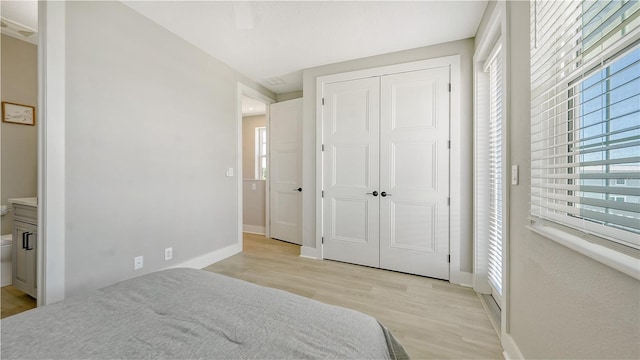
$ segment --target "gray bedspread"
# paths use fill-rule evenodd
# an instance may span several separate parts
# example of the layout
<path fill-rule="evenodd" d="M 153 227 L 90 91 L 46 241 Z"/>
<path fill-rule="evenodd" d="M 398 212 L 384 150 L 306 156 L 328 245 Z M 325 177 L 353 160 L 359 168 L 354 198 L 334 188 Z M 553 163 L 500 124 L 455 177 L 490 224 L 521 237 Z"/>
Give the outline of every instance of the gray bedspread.
<path fill-rule="evenodd" d="M 1 358 L 40 359 L 261 359 L 306 359 L 310 358 L 371 359 L 406 358 L 407 354 L 399 343 L 374 318 L 358 312 L 325 304 L 279 290 L 263 287 L 210 272 L 190 269 L 172 269 L 149 274 L 122 282 L 109 287 L 10 317 L 1 321 Z"/>

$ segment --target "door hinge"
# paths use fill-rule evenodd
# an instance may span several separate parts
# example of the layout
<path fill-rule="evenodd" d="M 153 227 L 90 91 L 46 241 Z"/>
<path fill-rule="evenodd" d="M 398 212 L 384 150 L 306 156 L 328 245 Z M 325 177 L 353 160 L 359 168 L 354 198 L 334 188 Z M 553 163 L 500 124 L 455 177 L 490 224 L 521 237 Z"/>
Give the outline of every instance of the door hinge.
<path fill-rule="evenodd" d="M 451 92 L 452 90 L 452 86 L 450 82 L 448 85 L 448 91 Z"/>
<path fill-rule="evenodd" d="M 323 143 L 321 146 L 321 151 L 324 151 L 325 149 L 325 147 Z"/>
<path fill-rule="evenodd" d="M 325 100 L 326 99 L 322 98 L 322 105 L 325 105 Z"/>
<path fill-rule="evenodd" d="M 452 262 L 451 261 L 451 255 L 449 255 L 447 256 L 448 260 L 448 263 Z"/>
<path fill-rule="evenodd" d="M 324 237 L 321 237 L 321 243 L 324 244 Z"/>
<path fill-rule="evenodd" d="M 448 140 L 447 145 L 450 150 L 451 148 L 451 142 L 452 141 Z"/>
<path fill-rule="evenodd" d="M 321 196 L 323 199 L 324 195 L 324 191 L 321 191 Z"/>
<path fill-rule="evenodd" d="M 450 197 L 448 197 L 447 200 L 447 205 L 451 206 L 450 205 Z"/>

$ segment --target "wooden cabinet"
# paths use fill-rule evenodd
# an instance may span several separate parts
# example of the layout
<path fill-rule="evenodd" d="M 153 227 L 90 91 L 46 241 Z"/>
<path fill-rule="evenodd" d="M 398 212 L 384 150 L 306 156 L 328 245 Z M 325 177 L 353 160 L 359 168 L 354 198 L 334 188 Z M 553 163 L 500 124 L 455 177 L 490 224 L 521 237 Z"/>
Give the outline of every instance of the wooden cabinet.
<path fill-rule="evenodd" d="M 38 244 L 37 223 L 37 207 L 14 204 L 13 259 L 13 278 L 12 280 L 13 286 L 35 298 L 37 297 L 37 248 Z"/>

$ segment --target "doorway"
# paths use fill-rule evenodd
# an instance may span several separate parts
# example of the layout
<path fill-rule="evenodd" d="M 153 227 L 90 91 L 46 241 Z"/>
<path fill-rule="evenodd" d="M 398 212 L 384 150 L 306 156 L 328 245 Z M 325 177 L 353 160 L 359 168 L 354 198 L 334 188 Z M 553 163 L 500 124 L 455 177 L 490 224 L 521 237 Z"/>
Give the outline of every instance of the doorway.
<path fill-rule="evenodd" d="M 2 111 L 3 119 L 0 130 L 0 151 L 2 155 L 0 177 L 2 253 L 2 270 L 0 271 L 2 283 L 2 317 L 18 313 L 36 307 L 38 272 L 37 253 L 39 245 L 37 224 L 38 168 L 38 133 L 39 129 L 38 108 L 38 14 L 36 2 L 19 3 L 15 2 L 2 3 L 2 49 L 1 53 L 2 75 Z"/>
<path fill-rule="evenodd" d="M 238 148 L 237 176 L 238 182 L 238 243 L 242 246 L 244 232 L 269 235 L 269 198 L 267 181 L 263 174 L 268 177 L 268 170 L 269 164 L 268 153 L 264 154 L 263 143 L 268 150 L 270 106 L 276 101 L 243 84 L 238 82 L 237 92 L 238 110 L 237 120 Z"/>
<path fill-rule="evenodd" d="M 242 100 L 242 183 L 243 209 L 243 232 L 263 235 L 267 235 L 267 173 L 268 169 L 267 164 L 268 135 L 267 126 L 267 104 L 262 101 L 243 95 Z"/>

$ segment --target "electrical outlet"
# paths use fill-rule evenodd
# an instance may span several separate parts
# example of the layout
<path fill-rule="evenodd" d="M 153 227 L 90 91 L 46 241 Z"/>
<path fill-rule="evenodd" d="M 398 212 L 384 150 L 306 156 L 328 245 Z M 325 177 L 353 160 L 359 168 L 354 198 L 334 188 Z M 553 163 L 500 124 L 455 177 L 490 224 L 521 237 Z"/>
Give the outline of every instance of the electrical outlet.
<path fill-rule="evenodd" d="M 134 270 L 138 270 L 143 268 L 143 256 L 139 256 L 134 258 Z"/>
<path fill-rule="evenodd" d="M 164 256 L 165 262 L 166 260 L 170 260 L 172 259 L 172 255 L 173 251 L 172 252 L 172 247 L 170 247 L 165 249 Z"/>

